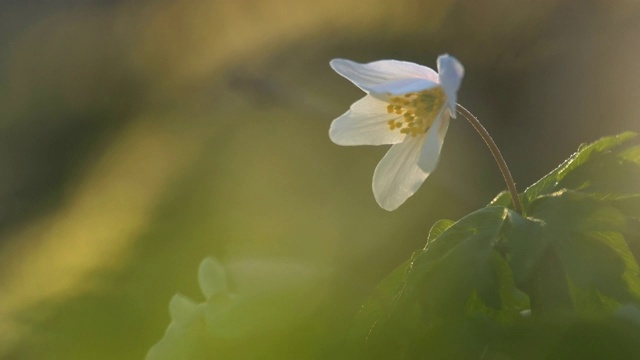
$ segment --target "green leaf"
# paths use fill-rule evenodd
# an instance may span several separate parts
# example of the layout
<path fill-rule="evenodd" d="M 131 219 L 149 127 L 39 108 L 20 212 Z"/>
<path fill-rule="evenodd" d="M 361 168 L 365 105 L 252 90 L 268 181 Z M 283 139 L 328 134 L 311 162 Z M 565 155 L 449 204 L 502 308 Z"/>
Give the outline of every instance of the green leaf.
<path fill-rule="evenodd" d="M 612 136 L 604 137 L 590 144 L 586 145 L 584 144 L 580 146 L 572 161 L 559 171 L 560 179 L 564 178 L 567 174 L 588 161 L 595 156 L 606 152 L 618 146 L 635 138 L 638 134 L 631 132 L 625 132 L 620 134 Z"/>
<path fill-rule="evenodd" d="M 410 330 L 419 326 L 419 310 L 416 306 L 402 307 L 397 306 L 398 297 L 405 285 L 406 275 L 414 258 L 419 251 L 409 259 L 395 269 L 378 285 L 356 316 L 351 331 L 351 336 L 357 340 L 364 341 L 370 344 L 376 343 L 377 351 L 397 351 L 398 344 L 404 336 L 404 331 L 400 327 Z M 429 233 L 427 244 L 439 236 L 456 222 L 450 220 L 442 219 L 434 223 Z"/>
<path fill-rule="evenodd" d="M 618 149 L 600 154 L 594 157 L 571 172 L 566 174 L 558 184 L 558 188 L 563 188 L 578 189 L 584 192 L 621 194 L 635 194 L 640 193 L 640 155 L 640 146 L 633 146 L 635 147 Z"/>
<path fill-rule="evenodd" d="M 387 321 L 391 319 L 391 315 L 394 311 L 398 293 L 403 289 L 406 274 L 410 265 L 410 259 L 399 266 L 380 283 L 358 313 L 354 321 L 354 325 L 351 332 L 354 337 L 367 340 L 373 335 L 380 331 L 384 332 Z"/>
<path fill-rule="evenodd" d="M 624 213 L 614 206 L 615 200 L 607 201 L 591 195 L 567 190 L 540 197 L 532 205 L 530 214 L 544 223 L 541 241 L 552 244 L 554 250 L 557 255 L 570 282 L 580 289 L 594 290 L 621 303 L 640 300 L 640 282 L 638 266 L 621 232 L 625 230 L 627 219 Z M 575 301 L 576 291 L 571 294 Z"/>
<path fill-rule="evenodd" d="M 500 277 L 494 268 L 495 255 L 500 256 L 493 247 L 499 243 L 501 231 L 510 211 L 502 207 L 487 207 L 471 214 L 452 225 L 438 237 L 432 240 L 422 252 L 417 253 L 410 266 L 400 299 L 401 303 L 409 303 L 417 298 L 420 304 L 425 321 L 432 325 L 451 318 L 462 316 L 469 298 L 476 292 L 483 302 L 491 307 L 499 308 L 503 305 L 500 293 Z"/>
<path fill-rule="evenodd" d="M 490 286 L 479 286 L 475 293 L 471 296 L 467 304 L 467 313 L 475 318 L 479 316 L 485 320 L 489 321 L 493 320 L 503 325 L 511 324 L 521 320 L 521 311 L 529 308 L 529 300 L 527 295 L 515 286 L 514 277 L 508 262 L 497 251 L 493 251 L 491 256 L 490 263 L 493 273 L 497 275 L 497 283 Z M 499 297 L 498 301 L 487 301 L 487 299 L 495 297 Z M 487 279 L 495 279 L 493 276 Z M 481 293 L 487 291 L 488 289 L 489 293 Z M 497 293 L 492 292 L 497 289 Z"/>
<path fill-rule="evenodd" d="M 412 259 L 409 259 L 399 266 L 378 285 L 373 293 L 363 306 L 356 316 L 351 329 L 350 336 L 365 358 L 405 358 L 401 355 L 408 353 L 410 347 L 417 342 L 417 338 L 424 330 L 420 310 L 416 301 L 405 303 L 399 305 L 398 297 L 405 285 L 406 275 Z"/>
<path fill-rule="evenodd" d="M 512 204 L 512 199 L 510 193 L 510 192 L 505 190 L 505 191 L 500 192 L 489 204 L 489 206 L 497 206 L 510 207 Z"/>
<path fill-rule="evenodd" d="M 535 340 L 524 354 L 543 345 L 538 357 L 549 355 L 574 319 L 607 320 L 626 307 L 640 304 L 640 268 L 637 260 L 640 256 L 640 147 L 629 142 L 637 135 L 625 133 L 584 145 L 559 167 L 527 189 L 521 197 L 526 217 L 511 211 L 511 195 L 507 192 L 500 193 L 487 207 L 472 213 L 458 221 L 440 220 L 431 228 L 426 245 L 387 277 L 378 287 L 357 316 L 353 334 L 367 344 L 370 354 L 380 358 L 501 358 L 516 348 L 501 339 L 513 335 L 514 329 L 523 329 L 535 322 L 561 324 L 551 336 L 544 326 L 534 329 L 547 336 L 541 342 Z M 531 310 L 532 317 L 523 316 L 523 310 Z"/>
<path fill-rule="evenodd" d="M 538 196 L 551 193 L 561 188 L 559 185 L 560 181 L 587 162 L 597 157 L 614 149 L 636 137 L 636 133 L 626 132 L 615 136 L 605 137 L 587 145 L 581 145 L 576 153 L 575 153 L 558 167 L 525 190 L 522 198 L 524 209 L 528 209 L 529 206 Z M 631 158 L 635 156 L 637 150 L 626 153 L 626 157 Z"/>
<path fill-rule="evenodd" d="M 544 230 L 544 223 L 538 219 L 532 218 L 523 218 L 518 214 L 514 212 L 509 214 L 510 219 L 504 231 L 504 237 L 509 249 L 510 264 L 516 284 L 521 286 L 528 282 L 532 274 L 536 268 L 542 257 L 547 251 L 549 244 L 549 237 L 541 237 Z"/>
<path fill-rule="evenodd" d="M 526 295 L 516 288 L 511 270 L 507 262 L 498 250 L 501 246 L 505 224 L 515 213 L 503 207 L 488 207 L 473 213 L 454 223 L 448 220 L 437 221 L 431 229 L 427 246 L 414 254 L 411 260 L 396 268 L 376 289 L 357 316 L 352 334 L 365 343 L 370 352 L 400 359 L 400 354 L 409 354 L 416 350 L 415 345 L 419 342 L 423 344 L 425 331 L 431 334 L 438 329 L 449 328 L 452 321 L 467 325 L 473 318 L 484 321 L 495 319 L 500 323 L 509 323 L 521 318 L 518 312 L 529 307 Z"/>
<path fill-rule="evenodd" d="M 429 233 L 427 244 L 435 239 L 439 236 L 451 226 L 455 223 L 454 221 L 445 219 L 443 219 L 436 221 L 436 222 L 432 227 Z"/>
<path fill-rule="evenodd" d="M 620 302 L 604 295 L 599 291 L 592 287 L 585 288 L 576 286 L 572 281 L 568 281 L 570 288 L 572 302 L 577 314 L 585 318 L 606 318 L 620 308 Z"/>

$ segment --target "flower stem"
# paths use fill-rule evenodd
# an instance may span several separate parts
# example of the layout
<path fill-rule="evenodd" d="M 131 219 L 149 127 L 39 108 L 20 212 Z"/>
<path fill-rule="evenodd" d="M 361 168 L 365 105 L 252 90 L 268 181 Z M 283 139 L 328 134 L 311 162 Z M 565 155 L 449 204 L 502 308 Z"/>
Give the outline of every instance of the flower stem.
<path fill-rule="evenodd" d="M 457 112 L 469 121 L 485 142 L 489 148 L 500 169 L 501 172 L 511 196 L 513 204 L 514 210 L 520 214 L 522 214 L 522 209 L 515 183 L 507 165 L 499 149 L 488 132 L 474 115 L 461 105 L 457 104 Z"/>

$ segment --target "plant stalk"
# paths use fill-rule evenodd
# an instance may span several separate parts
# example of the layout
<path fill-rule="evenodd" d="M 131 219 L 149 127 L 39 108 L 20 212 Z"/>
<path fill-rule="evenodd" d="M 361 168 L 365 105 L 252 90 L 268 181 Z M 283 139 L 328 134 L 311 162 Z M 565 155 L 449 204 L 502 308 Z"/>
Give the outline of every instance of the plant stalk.
<path fill-rule="evenodd" d="M 507 165 L 499 149 L 488 132 L 475 116 L 462 106 L 457 103 L 457 112 L 469 121 L 482 138 L 489 148 L 499 168 L 506 183 L 509 193 L 510 191 L 514 209 L 517 213 L 522 214 L 522 209 L 515 183 Z"/>

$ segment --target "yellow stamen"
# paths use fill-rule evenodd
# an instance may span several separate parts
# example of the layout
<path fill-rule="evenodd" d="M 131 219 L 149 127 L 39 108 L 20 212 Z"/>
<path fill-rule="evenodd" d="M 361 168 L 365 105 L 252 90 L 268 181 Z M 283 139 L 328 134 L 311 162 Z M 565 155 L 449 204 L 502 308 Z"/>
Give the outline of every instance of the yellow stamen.
<path fill-rule="evenodd" d="M 387 111 L 388 113 L 392 113 L 394 110 L 394 105 L 391 105 L 391 104 L 387 106 Z"/>
<path fill-rule="evenodd" d="M 399 130 L 400 133 L 409 135 L 413 137 L 426 133 L 441 111 L 446 101 L 446 96 L 442 87 L 436 87 L 425 91 L 408 93 L 401 96 L 394 96 L 389 98 L 389 105 L 387 105 L 387 112 L 401 115 L 401 117 L 387 122 L 391 131 Z"/>

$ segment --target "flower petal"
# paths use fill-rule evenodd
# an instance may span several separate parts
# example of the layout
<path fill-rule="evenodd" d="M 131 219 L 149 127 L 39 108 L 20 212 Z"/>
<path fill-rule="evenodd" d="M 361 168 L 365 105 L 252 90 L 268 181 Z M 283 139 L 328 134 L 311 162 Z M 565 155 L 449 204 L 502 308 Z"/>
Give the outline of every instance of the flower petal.
<path fill-rule="evenodd" d="M 373 94 L 385 94 L 400 95 L 412 92 L 416 92 L 429 89 L 440 85 L 438 83 L 430 80 L 413 78 L 414 79 L 409 79 L 391 80 L 369 88 L 369 91 Z"/>
<path fill-rule="evenodd" d="M 392 146 L 391 148 L 379 163 L 374 172 L 373 183 L 372 185 L 375 198 L 379 205 L 384 209 L 390 211 L 394 210 L 400 206 L 408 198 L 414 194 L 428 176 L 418 165 L 421 153 L 421 149 L 426 135 L 422 135 L 414 138 L 410 137 L 403 142 Z"/>
<path fill-rule="evenodd" d="M 330 66 L 339 74 L 349 80 L 364 91 L 369 92 L 371 88 L 386 82 L 393 80 L 418 78 L 437 82 L 439 77 L 436 72 L 430 68 L 409 62 L 393 60 L 383 60 L 362 64 L 344 59 L 334 59 L 330 62 Z"/>
<path fill-rule="evenodd" d="M 172 299 L 170 305 L 170 309 L 173 320 L 166 330 L 162 339 L 150 348 L 145 358 L 147 360 L 165 360 L 182 359 L 201 358 L 202 354 L 197 350 L 202 348 L 202 344 L 208 335 L 205 327 L 204 318 L 204 304 L 196 304 L 186 297 L 179 295 L 175 295 Z"/>
<path fill-rule="evenodd" d="M 219 293 L 227 293 L 227 282 L 225 269 L 220 262 L 211 257 L 207 257 L 200 263 L 198 271 L 198 281 L 202 292 L 205 296 L 208 299 Z"/>
<path fill-rule="evenodd" d="M 406 136 L 398 131 L 391 131 L 387 122 L 398 117 L 398 114 L 389 114 L 386 108 L 388 103 L 372 96 L 368 95 L 352 105 L 349 111 L 334 120 L 331 125 L 329 132 L 329 136 L 333 142 L 339 145 L 372 145 L 395 144 L 403 141 Z"/>
<path fill-rule="evenodd" d="M 191 321 L 194 317 L 198 311 L 198 304 L 189 298 L 181 294 L 175 294 L 170 301 L 169 310 L 171 317 L 174 322 L 182 324 Z"/>
<path fill-rule="evenodd" d="M 449 108 L 452 118 L 456 117 L 455 107 L 457 102 L 457 92 L 461 84 L 462 79 L 464 75 L 464 68 L 460 62 L 455 58 L 447 54 L 445 54 L 438 57 L 437 64 L 438 62 L 439 81 L 442 85 L 446 94 Z"/>
<path fill-rule="evenodd" d="M 439 159 L 443 143 L 449 124 L 449 112 L 442 110 L 440 116 L 436 119 L 427 133 L 422 148 L 420 157 L 418 161 L 418 165 L 422 171 L 429 175 L 435 168 Z"/>

